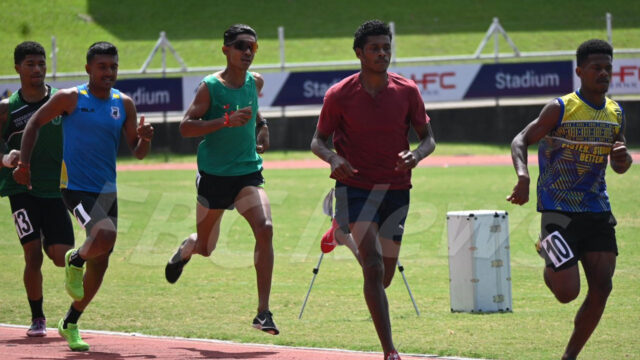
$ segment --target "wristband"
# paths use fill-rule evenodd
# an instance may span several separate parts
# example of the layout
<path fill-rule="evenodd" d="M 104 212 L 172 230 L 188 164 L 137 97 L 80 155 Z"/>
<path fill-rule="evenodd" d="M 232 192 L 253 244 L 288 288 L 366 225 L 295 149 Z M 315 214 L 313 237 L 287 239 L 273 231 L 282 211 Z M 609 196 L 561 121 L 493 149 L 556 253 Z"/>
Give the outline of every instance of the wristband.
<path fill-rule="evenodd" d="M 224 116 L 225 120 L 223 124 L 226 127 L 230 127 L 231 123 L 230 125 L 230 118 L 228 113 L 225 113 Z"/>
<path fill-rule="evenodd" d="M 258 122 L 257 122 L 256 126 L 258 129 L 266 125 L 268 125 L 267 120 L 268 119 L 262 118 L 262 120 Z"/>

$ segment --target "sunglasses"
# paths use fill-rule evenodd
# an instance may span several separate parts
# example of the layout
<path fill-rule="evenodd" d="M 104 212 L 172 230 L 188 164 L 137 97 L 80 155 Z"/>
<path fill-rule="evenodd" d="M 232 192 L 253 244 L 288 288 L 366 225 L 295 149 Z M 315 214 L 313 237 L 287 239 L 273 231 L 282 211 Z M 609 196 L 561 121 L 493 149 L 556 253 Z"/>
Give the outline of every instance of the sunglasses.
<path fill-rule="evenodd" d="M 258 43 L 253 41 L 243 40 L 235 40 L 227 45 L 227 46 L 231 46 L 240 51 L 245 52 L 249 48 L 254 55 L 257 52 L 258 48 Z"/>

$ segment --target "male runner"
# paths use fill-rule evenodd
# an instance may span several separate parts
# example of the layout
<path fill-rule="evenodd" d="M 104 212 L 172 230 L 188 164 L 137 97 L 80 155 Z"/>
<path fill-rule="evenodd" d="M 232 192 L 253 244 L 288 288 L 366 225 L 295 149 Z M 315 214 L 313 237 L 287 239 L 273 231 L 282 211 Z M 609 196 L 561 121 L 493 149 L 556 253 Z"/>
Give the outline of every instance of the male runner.
<path fill-rule="evenodd" d="M 26 41 L 16 46 L 14 53 L 15 68 L 20 77 L 21 88 L 7 99 L 0 101 L 0 133 L 5 149 L 0 166 L 0 196 L 8 196 L 10 202 L 17 233 L 23 248 L 25 263 L 23 279 L 31 312 L 32 322 L 26 334 L 31 337 L 46 336 L 46 320 L 43 308 L 42 271 L 43 256 L 42 248 L 56 266 L 64 267 L 64 254 L 74 246 L 74 235 L 71 221 L 60 195 L 59 180 L 62 157 L 62 130 L 59 117 L 42 128 L 37 146 L 33 149 L 32 162 L 33 183 L 31 189 L 16 183 L 11 176 L 12 169 L 17 165 L 22 134 L 29 119 L 57 90 L 45 84 L 46 66 L 46 57 L 44 48 L 38 42 Z"/>
<path fill-rule="evenodd" d="M 34 114 L 28 123 L 23 136 L 19 163 L 13 174 L 16 181 L 31 187 L 30 161 L 39 129 L 56 117 L 61 116 L 64 136 L 63 160 L 60 184 L 65 204 L 86 231 L 86 241 L 77 249 L 69 250 L 65 256 L 65 289 L 74 300 L 67 314 L 58 324 L 58 331 L 68 342 L 73 351 L 88 351 L 89 345 L 80 338 L 77 321 L 100 287 L 116 240 L 117 220 L 116 156 L 121 134 L 138 159 L 144 158 L 149 150 L 153 129 L 142 117 L 138 126 L 136 108 L 131 98 L 113 87 L 117 78 L 118 64 L 118 54 L 115 46 L 107 42 L 98 42 L 91 45 L 87 53 L 85 69 L 89 76 L 88 84 L 60 90 Z M 86 262 L 86 273 L 82 270 Z"/>
<path fill-rule="evenodd" d="M 618 252 L 615 233 L 616 221 L 612 213 L 606 188 L 605 172 L 609 158 L 613 170 L 620 174 L 626 172 L 633 163 L 625 145 L 625 122 L 623 110 L 616 102 L 606 97 L 612 73 L 613 48 L 606 41 L 590 40 L 581 44 L 577 51 L 577 74 L 582 82 L 579 90 L 551 101 L 542 110 L 539 117 L 526 126 L 512 141 L 512 159 L 519 180 L 507 200 L 520 206 L 528 202 L 530 178 L 527 166 L 527 146 L 538 142 L 540 173 L 537 186 L 537 208 L 541 213 L 541 234 L 536 248 L 546 263 L 543 274 L 545 284 L 562 304 L 570 302 L 580 294 L 580 280 L 578 262 L 582 263 L 588 286 L 587 295 L 575 318 L 573 332 L 561 359 L 566 360 L 576 359 L 581 350 L 598 324 L 612 288 L 612 281 Z"/>
<path fill-rule="evenodd" d="M 225 210 L 236 207 L 252 228 L 255 239 L 254 259 L 257 277 L 258 299 L 257 314 L 253 320 L 252 326 L 275 336 L 280 332 L 273 320 L 269 304 L 274 258 L 272 243 L 273 232 L 269 199 L 263 187 L 262 160 L 259 155 L 269 148 L 268 128 L 258 111 L 258 96 L 265 82 L 260 74 L 248 71 L 258 48 L 256 32 L 248 25 L 236 24 L 224 31 L 222 52 L 226 55 L 227 65 L 225 69 L 204 78 L 180 125 L 180 131 L 183 137 L 205 137 L 198 147 L 197 206 L 197 234 L 190 235 L 181 245 L 166 265 L 165 275 L 168 282 L 175 284 L 193 253 L 207 257 L 211 255 L 219 238 L 220 223 Z"/>
<path fill-rule="evenodd" d="M 434 151 L 435 144 L 421 95 L 415 83 L 387 70 L 391 55 L 391 33 L 387 24 L 373 19 L 362 24 L 355 33 L 353 48 L 361 64 L 360 72 L 348 77 L 330 88 L 327 92 L 311 146 L 313 153 L 331 165 L 331 178 L 336 179 L 336 220 L 338 225 L 346 231 L 350 231 L 358 247 L 359 259 L 364 274 L 364 295 L 384 352 L 384 360 L 400 360 L 393 343 L 388 305 L 385 289 L 391 283 L 398 258 L 405 220 L 408 212 L 411 171 L 420 161 Z M 410 152 L 407 136 L 410 127 L 414 128 L 420 140 L 418 148 Z M 326 144 L 332 134 L 335 153 Z"/>

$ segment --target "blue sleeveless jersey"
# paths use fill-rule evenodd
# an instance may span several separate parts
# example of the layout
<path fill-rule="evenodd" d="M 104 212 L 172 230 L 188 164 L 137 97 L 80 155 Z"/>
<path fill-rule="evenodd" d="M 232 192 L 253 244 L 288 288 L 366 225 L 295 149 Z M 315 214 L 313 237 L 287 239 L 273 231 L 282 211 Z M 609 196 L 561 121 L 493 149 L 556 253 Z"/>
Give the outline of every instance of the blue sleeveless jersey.
<path fill-rule="evenodd" d="M 64 116 L 62 121 L 64 138 L 63 147 L 63 159 L 61 171 L 61 188 L 66 189 L 100 193 L 116 192 L 116 156 L 126 115 L 120 91 L 115 89 L 111 90 L 110 98 L 106 100 L 97 98 L 90 93 L 87 84 L 78 86 L 78 99 L 76 108 L 71 114 Z"/>
<path fill-rule="evenodd" d="M 618 137 L 623 124 L 624 116 L 622 108 L 613 100 L 606 98 L 605 103 L 598 107 L 591 104 L 582 97 L 579 92 L 574 92 L 557 99 L 563 110 L 555 128 L 539 142 L 539 158 L 540 174 L 537 185 L 538 203 L 538 211 L 555 210 L 570 212 L 602 212 L 611 210 L 605 179 L 605 174 L 612 145 Z"/>

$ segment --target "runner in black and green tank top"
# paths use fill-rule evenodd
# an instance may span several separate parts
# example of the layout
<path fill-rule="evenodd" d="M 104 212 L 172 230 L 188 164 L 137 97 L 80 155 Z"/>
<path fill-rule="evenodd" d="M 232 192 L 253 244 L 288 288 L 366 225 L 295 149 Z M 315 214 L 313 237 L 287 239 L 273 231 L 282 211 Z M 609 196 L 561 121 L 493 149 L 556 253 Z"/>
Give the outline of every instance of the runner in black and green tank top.
<path fill-rule="evenodd" d="M 27 190 L 26 186 L 18 184 L 12 179 L 12 168 L 3 167 L 0 171 L 0 196 L 7 196 L 29 191 L 34 196 L 46 198 L 60 198 L 60 173 L 62 154 L 62 130 L 60 117 L 43 127 L 39 135 L 38 140 L 33 152 L 31 166 L 32 176 L 31 180 L 32 190 Z M 35 103 L 25 101 L 20 90 L 11 95 L 9 99 L 7 117 L 1 130 L 2 140 L 6 146 L 5 152 L 15 149 L 19 150 L 23 131 L 29 118 L 58 90 L 47 85 L 47 95 L 41 100 Z"/>
<path fill-rule="evenodd" d="M 46 322 L 43 306 L 42 274 L 43 250 L 56 266 L 63 267 L 65 262 L 65 253 L 74 245 L 74 233 L 70 218 L 60 194 L 59 182 L 62 154 L 62 131 L 59 119 L 43 129 L 37 141 L 31 164 L 19 163 L 22 135 L 30 119 L 51 97 L 56 90 L 44 83 L 46 72 L 46 58 L 44 48 L 36 42 L 26 41 L 16 47 L 14 53 L 15 68 L 20 77 L 21 88 L 7 99 L 0 101 L 0 147 L 2 160 L 0 167 L 0 196 L 8 197 L 15 228 L 24 253 L 25 264 L 23 278 L 31 313 L 31 325 L 27 332 L 30 337 L 46 336 Z M 16 166 L 31 167 L 33 175 L 30 189 L 15 182 L 12 173 Z M 15 276 L 16 282 L 21 277 Z"/>

